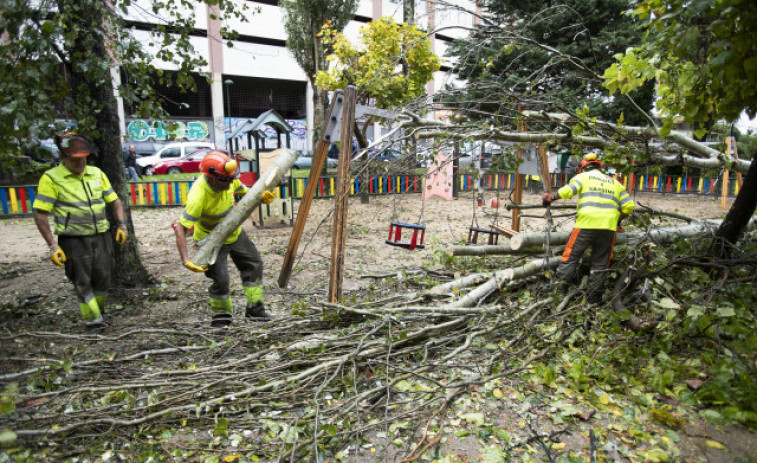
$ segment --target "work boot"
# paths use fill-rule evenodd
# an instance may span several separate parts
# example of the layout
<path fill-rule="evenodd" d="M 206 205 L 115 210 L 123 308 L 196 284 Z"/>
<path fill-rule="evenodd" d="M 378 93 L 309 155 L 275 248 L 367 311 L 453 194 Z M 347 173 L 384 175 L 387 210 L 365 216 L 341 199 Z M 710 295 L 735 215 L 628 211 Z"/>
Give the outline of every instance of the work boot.
<path fill-rule="evenodd" d="M 247 303 L 245 315 L 248 318 L 253 318 L 257 319 L 261 321 L 266 321 L 274 319 L 271 315 L 266 312 L 265 307 L 261 300 L 255 303 Z"/>
<path fill-rule="evenodd" d="M 229 326 L 232 322 L 232 314 L 228 313 L 216 313 L 212 315 L 211 326 L 213 328 L 225 328 Z"/>
<path fill-rule="evenodd" d="M 105 321 L 102 316 L 90 321 L 86 321 L 86 329 L 88 334 L 100 334 L 106 329 L 108 325 Z"/>

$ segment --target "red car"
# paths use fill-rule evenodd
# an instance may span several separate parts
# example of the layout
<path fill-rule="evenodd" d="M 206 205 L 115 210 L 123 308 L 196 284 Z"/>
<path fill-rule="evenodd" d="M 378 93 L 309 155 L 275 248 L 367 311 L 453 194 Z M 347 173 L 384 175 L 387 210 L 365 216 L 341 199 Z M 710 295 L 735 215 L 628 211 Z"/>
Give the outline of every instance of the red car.
<path fill-rule="evenodd" d="M 218 151 L 224 153 L 232 159 L 236 159 L 236 154 L 230 154 L 228 150 L 220 149 L 208 149 L 206 148 L 195 151 L 180 158 L 162 161 L 154 165 L 154 175 L 160 175 L 186 173 L 196 173 L 200 172 L 200 163 L 206 154 L 213 151 Z"/>

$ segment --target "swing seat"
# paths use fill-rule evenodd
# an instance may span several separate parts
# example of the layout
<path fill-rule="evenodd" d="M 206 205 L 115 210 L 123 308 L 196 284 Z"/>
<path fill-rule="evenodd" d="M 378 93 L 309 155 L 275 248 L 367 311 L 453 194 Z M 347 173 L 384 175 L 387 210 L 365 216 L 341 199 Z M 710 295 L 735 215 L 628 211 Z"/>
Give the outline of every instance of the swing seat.
<path fill-rule="evenodd" d="M 386 240 L 386 244 L 393 246 L 405 248 L 410 250 L 419 249 L 424 249 L 425 225 L 420 225 L 397 222 L 390 222 L 388 239 Z M 412 230 L 410 241 L 402 241 L 402 229 Z"/>
<path fill-rule="evenodd" d="M 498 242 L 498 238 L 500 234 L 498 231 L 491 229 L 487 229 L 470 226 L 469 229 L 468 240 L 467 244 L 471 245 L 478 244 L 478 237 L 479 233 L 486 235 L 488 235 L 488 245 L 496 245 Z"/>

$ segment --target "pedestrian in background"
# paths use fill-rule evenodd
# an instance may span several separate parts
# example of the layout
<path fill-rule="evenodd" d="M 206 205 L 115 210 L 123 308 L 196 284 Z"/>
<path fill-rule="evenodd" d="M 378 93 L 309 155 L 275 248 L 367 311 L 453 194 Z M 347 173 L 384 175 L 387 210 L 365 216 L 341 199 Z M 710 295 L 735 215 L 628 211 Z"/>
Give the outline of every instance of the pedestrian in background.
<path fill-rule="evenodd" d="M 98 332 L 107 326 L 103 316 L 110 283 L 113 251 L 110 223 L 106 217 L 105 205 L 109 204 L 118 220 L 115 239 L 118 244 L 123 246 L 128 236 L 122 204 L 114 191 L 108 178 L 99 168 L 87 165 L 86 161 L 92 148 L 86 137 L 70 132 L 54 139 L 60 153 L 61 162 L 57 167 L 47 170 L 40 179 L 37 195 L 33 204 L 35 224 L 50 248 L 50 259 L 56 266 L 64 266 L 67 278 L 73 283 L 81 313 L 90 332 Z M 53 217 L 53 230 L 48 219 L 51 211 Z M 57 244 L 53 236 L 53 231 L 58 237 Z"/>
<path fill-rule="evenodd" d="M 138 181 L 138 175 L 136 169 L 136 161 L 137 157 L 135 147 L 133 144 L 130 144 L 124 156 L 123 162 L 128 171 L 130 181 Z"/>

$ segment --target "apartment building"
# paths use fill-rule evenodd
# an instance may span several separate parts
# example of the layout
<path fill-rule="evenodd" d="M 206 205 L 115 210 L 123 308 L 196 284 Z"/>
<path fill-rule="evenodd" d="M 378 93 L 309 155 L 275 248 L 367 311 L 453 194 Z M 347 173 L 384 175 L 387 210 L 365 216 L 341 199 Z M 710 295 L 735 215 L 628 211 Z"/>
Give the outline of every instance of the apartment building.
<path fill-rule="evenodd" d="M 246 22 L 232 21 L 227 24 L 238 32 L 239 36 L 229 48 L 220 37 L 221 23 L 211 7 L 199 2 L 195 10 L 195 29 L 191 39 L 195 48 L 209 63 L 206 69 L 198 70 L 212 75 L 212 84 L 198 77 L 198 93 L 182 94 L 172 88 L 158 88 L 173 121 L 184 123 L 186 137 L 199 141 L 211 141 L 219 147 L 225 145 L 226 138 L 236 127 L 270 109 L 274 109 L 293 126 L 292 149 L 311 147 L 311 129 L 313 125 L 312 93 L 308 78 L 286 48 L 286 35 L 283 23 L 284 15 L 276 0 L 247 1 L 237 0 L 238 5 L 246 5 L 249 12 Z M 443 65 L 428 85 L 428 95 L 432 94 L 451 79 L 449 58 L 445 56 L 447 44 L 455 38 L 463 36 L 474 23 L 476 5 L 468 0 L 452 0 L 445 2 L 429 0 L 415 0 L 415 23 L 429 31 L 435 53 L 442 58 Z M 344 30 L 347 36 L 356 40 L 361 26 L 379 17 L 388 16 L 399 22 L 403 22 L 402 3 L 396 0 L 361 0 L 353 19 Z M 147 1 L 135 1 L 126 19 L 134 34 L 149 49 L 151 28 L 168 20 L 152 12 Z M 167 135 L 161 123 L 130 118 L 126 107 L 122 116 L 124 131 L 132 141 L 158 141 Z M 138 79 L 139 76 L 121 75 L 121 79 Z M 171 70 L 165 63 L 155 63 L 161 68 Z"/>

